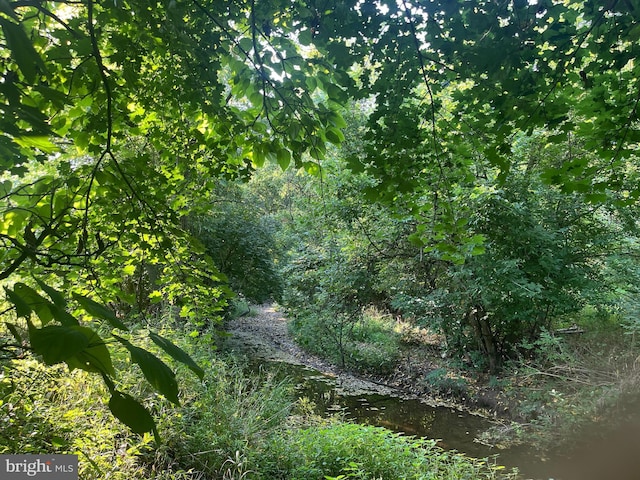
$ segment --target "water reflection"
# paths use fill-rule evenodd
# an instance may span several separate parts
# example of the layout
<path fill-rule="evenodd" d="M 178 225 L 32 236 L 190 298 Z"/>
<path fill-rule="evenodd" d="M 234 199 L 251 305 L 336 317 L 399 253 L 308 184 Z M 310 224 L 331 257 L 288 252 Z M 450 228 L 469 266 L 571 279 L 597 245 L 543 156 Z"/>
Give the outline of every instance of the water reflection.
<path fill-rule="evenodd" d="M 345 418 L 359 423 L 385 427 L 396 432 L 425 438 L 436 439 L 442 448 L 455 450 L 471 457 L 482 458 L 498 456 L 497 463 L 510 467 L 517 467 L 526 479 L 548 479 L 553 478 L 551 466 L 542 461 L 539 455 L 527 448 L 517 447 L 501 450 L 479 443 L 475 439 L 493 424 L 489 419 L 447 407 L 430 405 L 415 399 L 407 399 L 392 395 L 381 394 L 359 388 L 355 391 L 346 383 L 341 383 L 336 377 L 325 375 L 311 368 L 271 359 L 270 360 L 254 358 L 250 368 L 255 369 L 275 371 L 279 376 L 291 379 L 300 398 L 306 397 L 315 407 L 315 412 L 320 415 L 339 414 Z"/>
<path fill-rule="evenodd" d="M 415 399 L 405 399 L 393 396 L 364 392 L 351 393 L 338 384 L 333 377 L 321 375 L 305 367 L 287 364 L 275 363 L 275 367 L 283 374 L 293 379 L 299 396 L 307 398 L 314 403 L 318 414 L 324 414 L 340 412 L 346 418 L 360 423 L 385 427 L 395 432 L 424 437 L 438 439 L 438 444 L 444 448 L 457 450 L 474 457 L 485 457 L 499 453 L 496 449 L 477 443 L 475 439 L 480 433 L 491 426 L 491 422 L 485 418 L 446 407 L 432 406 Z"/>

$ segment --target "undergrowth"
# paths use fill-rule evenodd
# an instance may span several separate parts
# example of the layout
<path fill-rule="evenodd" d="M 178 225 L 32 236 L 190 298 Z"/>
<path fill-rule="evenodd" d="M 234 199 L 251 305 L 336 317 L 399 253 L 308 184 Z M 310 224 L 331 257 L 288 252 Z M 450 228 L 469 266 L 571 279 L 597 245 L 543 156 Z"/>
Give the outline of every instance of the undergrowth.
<path fill-rule="evenodd" d="M 490 443 L 521 443 L 532 444 L 543 450 L 572 447 L 579 443 L 596 441 L 592 434 L 605 436 L 609 430 L 614 429 L 630 420 L 638 420 L 636 409 L 639 402 L 640 382 L 640 351 L 633 338 L 627 335 L 618 325 L 610 322 L 598 323 L 588 317 L 576 325 L 581 333 L 566 335 L 546 333 L 533 345 L 528 345 L 532 354 L 508 363 L 503 373 L 500 387 L 512 407 L 512 422 L 506 422 L 485 434 L 483 440 Z"/>
<path fill-rule="evenodd" d="M 147 388 L 135 369 L 124 370 L 118 381 L 144 402 L 156 417 L 162 444 L 156 445 L 151 435 L 135 435 L 112 416 L 105 404 L 109 396 L 101 381 L 83 371 L 65 372 L 65 367 L 47 367 L 33 358 L 3 363 L 0 381 L 0 454 L 21 453 L 65 453 L 79 455 L 79 479 L 122 479 L 198 480 L 202 479 L 309 480 L 331 478 L 392 479 L 485 479 L 508 478 L 486 461 L 471 459 L 436 447 L 434 442 L 403 437 L 383 429 L 317 418 L 295 404 L 290 396 L 291 386 L 267 373 L 249 374 L 241 362 L 222 357 L 205 342 L 186 344 L 185 336 L 163 329 L 162 334 L 187 349 L 207 372 L 202 383 L 186 369 L 175 365 L 181 389 L 179 408 L 174 406 Z M 124 355 L 115 362 L 127 362 Z"/>
<path fill-rule="evenodd" d="M 401 355 L 402 334 L 396 330 L 395 320 L 372 308 L 356 315 L 341 318 L 330 313 L 310 308 L 298 312 L 293 321 L 289 323 L 290 332 L 298 344 L 311 353 L 316 354 L 348 369 L 367 374 L 388 374 L 393 371 Z"/>

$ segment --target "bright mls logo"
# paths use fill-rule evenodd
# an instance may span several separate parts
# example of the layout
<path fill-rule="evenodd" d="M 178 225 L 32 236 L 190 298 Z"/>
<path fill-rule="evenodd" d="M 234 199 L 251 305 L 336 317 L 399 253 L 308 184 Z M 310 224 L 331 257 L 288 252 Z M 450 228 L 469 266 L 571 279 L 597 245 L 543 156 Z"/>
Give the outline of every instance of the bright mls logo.
<path fill-rule="evenodd" d="M 5 480 L 39 479 L 46 480 L 77 480 L 78 476 L 78 457 L 75 455 L 0 455 L 0 479 Z"/>

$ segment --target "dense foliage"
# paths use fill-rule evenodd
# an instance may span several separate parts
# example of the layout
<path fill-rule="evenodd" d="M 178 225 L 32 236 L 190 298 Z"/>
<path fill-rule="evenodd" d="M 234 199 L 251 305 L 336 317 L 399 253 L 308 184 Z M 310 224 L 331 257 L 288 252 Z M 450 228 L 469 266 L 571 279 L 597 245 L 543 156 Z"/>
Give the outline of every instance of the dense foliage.
<path fill-rule="evenodd" d="M 3 368 L 0 392 L 3 407 L 0 411 L 0 454 L 49 452 L 78 454 L 80 459 L 79 477 L 86 479 L 145 479 L 182 480 L 206 478 L 241 479 L 323 479 L 329 475 L 345 478 L 424 478 L 452 478 L 484 479 L 513 478 L 487 460 L 471 460 L 458 453 L 443 451 L 432 441 L 403 437 L 383 429 L 344 423 L 336 419 L 321 419 L 309 412 L 308 406 L 292 404 L 290 397 L 293 386 L 269 373 L 246 373 L 243 364 L 222 358 L 203 344 L 190 350 L 181 333 L 164 329 L 163 335 L 187 349 L 207 371 L 203 383 L 185 374 L 180 407 L 170 406 L 168 401 L 157 399 L 152 403 L 164 443 L 155 446 L 151 434 L 139 435 L 124 431 L 106 407 L 96 402 L 95 397 L 106 393 L 103 383 L 87 372 L 77 370 L 70 375 L 63 366 L 47 367 L 33 360 L 14 364 L 11 368 Z M 138 395 L 147 395 L 147 387 L 134 372 L 124 371 L 119 381 Z M 127 362 L 125 354 L 114 358 L 116 363 Z"/>
<path fill-rule="evenodd" d="M 426 304 L 412 313 L 438 322 L 455 349 L 465 347 L 472 337 L 493 368 L 522 336 L 536 336 L 554 315 L 577 309 L 610 251 L 610 232 L 621 229 L 640 195 L 635 157 L 640 133 L 637 90 L 640 4 L 634 0 L 614 0 L 602 5 L 588 1 L 428 2 L 418 6 L 405 1 L 188 1 L 104 0 L 34 2 L 1 0 L 0 7 L 0 274 L 6 294 L 0 350 L 2 361 L 34 355 L 50 365 L 63 364 L 99 375 L 109 391 L 111 412 L 138 433 L 156 431 L 152 415 L 116 383 L 113 356 L 125 351 L 157 392 L 178 405 L 178 388 L 173 371 L 158 356 L 162 350 L 202 377 L 203 372 L 183 350 L 151 331 L 157 355 L 142 347 L 137 326 L 162 313 L 197 336 L 207 322 L 217 321 L 232 294 L 229 285 L 258 300 L 280 295 L 270 254 L 271 227 L 242 212 L 211 208 L 212 194 L 223 180 L 246 179 L 266 162 L 303 168 L 319 177 L 322 201 L 309 212 L 339 217 L 340 227 L 312 225 L 312 234 L 327 238 L 293 272 L 294 283 L 307 272 L 319 286 L 302 291 L 314 305 L 348 324 L 365 304 L 388 305 L 408 313 L 407 305 Z M 537 134 L 542 130 L 546 157 L 527 159 L 514 148 L 522 136 Z M 344 142 L 338 169 L 352 172 L 326 191 L 325 160 Z M 565 194 L 581 213 L 567 224 L 553 204 L 565 207 Z M 243 248 L 242 262 L 230 262 L 223 239 Z M 347 105 L 364 112 L 355 122 L 344 112 Z M 330 326 L 341 343 L 343 325 Z"/>
<path fill-rule="evenodd" d="M 268 300 L 278 300 L 282 292 L 282 281 L 276 264 L 281 254 L 276 235 L 279 225 L 259 195 L 237 185 L 224 186 L 218 185 L 216 196 L 212 197 L 210 209 L 190 221 L 190 230 L 204 246 L 205 251 L 220 271 L 225 274 L 233 291 L 241 295 L 251 302 L 262 303 Z"/>
<path fill-rule="evenodd" d="M 562 327 L 586 307 L 615 314 L 637 296 L 630 271 L 615 271 L 618 267 L 635 264 L 634 244 L 637 238 L 636 207 L 612 201 L 589 202 L 579 192 L 568 193 L 544 180 L 544 167 L 567 153 L 560 147 L 549 145 L 544 134 L 520 138 L 512 150 L 513 169 L 501 180 L 490 166 L 477 161 L 476 167 L 484 170 L 485 177 L 477 182 L 456 187 L 457 227 L 464 228 L 471 242 L 462 249 L 443 244 L 436 248 L 432 243 L 450 232 L 438 226 L 418 224 L 401 192 L 392 206 L 367 199 L 363 193 L 376 181 L 365 173 L 354 173 L 343 160 L 345 150 L 336 150 L 324 163 L 323 180 L 312 195 L 299 195 L 293 201 L 296 221 L 285 223 L 285 236 L 298 239 L 285 275 L 289 282 L 283 298 L 295 319 L 291 325 L 302 344 L 317 352 L 332 352 L 337 361 L 365 371 L 371 369 L 352 347 L 360 341 L 356 332 L 371 324 L 366 309 L 373 306 L 444 334 L 449 354 L 456 357 L 470 356 L 475 366 L 497 371 L 502 361 L 523 354 L 523 346 L 537 341 L 543 333 Z M 388 349 L 383 342 L 369 339 L 371 348 Z M 385 352 L 381 356 L 393 363 L 394 355 Z"/>

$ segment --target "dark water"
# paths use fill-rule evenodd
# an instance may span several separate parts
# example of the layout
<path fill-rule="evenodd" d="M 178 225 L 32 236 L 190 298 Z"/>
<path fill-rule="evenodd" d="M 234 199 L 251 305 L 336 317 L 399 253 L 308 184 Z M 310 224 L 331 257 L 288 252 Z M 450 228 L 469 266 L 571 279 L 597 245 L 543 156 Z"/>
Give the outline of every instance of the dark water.
<path fill-rule="evenodd" d="M 320 414 L 340 413 L 345 418 L 359 423 L 385 427 L 393 431 L 419 437 L 436 439 L 441 447 L 458 451 L 471 457 L 484 458 L 498 455 L 496 463 L 510 467 L 517 467 L 525 478 L 547 479 L 553 477 L 547 465 L 535 453 L 523 448 L 500 450 L 478 443 L 475 439 L 494 424 L 488 419 L 452 408 L 441 406 L 433 406 L 417 400 L 368 392 L 349 393 L 348 389 L 344 390 L 337 379 L 304 366 L 272 361 L 259 361 L 260 368 L 276 369 L 280 374 L 289 378 L 294 382 L 298 396 L 308 398 L 315 406 L 316 412 Z"/>
<path fill-rule="evenodd" d="M 363 390 L 356 392 L 341 384 L 338 378 L 322 374 L 314 369 L 277 360 L 246 343 L 237 339 L 227 344 L 225 350 L 248 355 L 253 369 L 277 370 L 279 376 L 286 377 L 292 381 L 300 398 L 306 397 L 313 403 L 318 414 L 340 414 L 345 418 L 360 423 L 384 427 L 399 433 L 438 440 L 438 444 L 443 448 L 455 450 L 471 457 L 479 458 L 496 457 L 496 464 L 518 468 L 523 479 L 547 480 L 640 480 L 640 398 L 630 403 L 628 410 L 633 413 L 626 423 L 630 430 L 602 432 L 602 424 L 567 443 L 575 443 L 575 452 L 556 451 L 550 458 L 543 458 L 542 453 L 525 447 L 515 447 L 501 450 L 478 443 L 475 438 L 495 424 L 492 420 L 444 406 L 435 406 L 412 399 Z"/>

